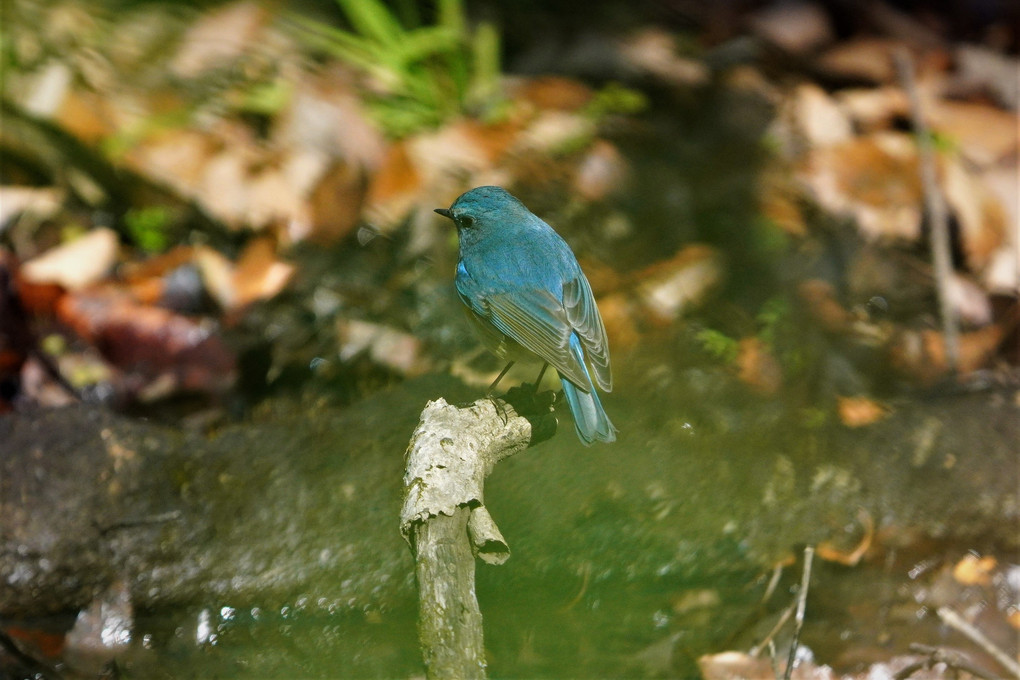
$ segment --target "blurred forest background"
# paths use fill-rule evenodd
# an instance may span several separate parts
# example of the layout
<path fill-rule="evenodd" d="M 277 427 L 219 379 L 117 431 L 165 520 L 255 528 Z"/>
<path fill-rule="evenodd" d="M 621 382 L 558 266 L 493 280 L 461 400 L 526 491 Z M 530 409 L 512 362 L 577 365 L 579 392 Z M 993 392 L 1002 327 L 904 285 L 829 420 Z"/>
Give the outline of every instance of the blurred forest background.
<path fill-rule="evenodd" d="M 477 185 L 503 185 L 569 241 L 590 281 L 608 330 L 617 389 L 604 402 L 622 435 L 615 445 L 582 450 L 560 403 L 558 435 L 495 473 L 489 499 L 516 551 L 508 565 L 478 573 L 491 673 L 503 677 L 773 677 L 791 644 L 790 598 L 798 590 L 803 545 L 818 550 L 795 677 L 1005 677 L 1016 673 L 1020 614 L 1020 329 L 1020 146 L 1020 4 L 1003 0 L 510 2 L 389 0 L 173 2 L 62 0 L 0 0 L 0 670 L 9 677 L 419 677 L 412 559 L 397 533 L 402 451 L 427 400 L 469 401 L 481 396 L 500 366 L 473 338 L 453 288 L 457 234 L 434 210 Z M 508 384 L 534 378 L 527 367 Z"/>

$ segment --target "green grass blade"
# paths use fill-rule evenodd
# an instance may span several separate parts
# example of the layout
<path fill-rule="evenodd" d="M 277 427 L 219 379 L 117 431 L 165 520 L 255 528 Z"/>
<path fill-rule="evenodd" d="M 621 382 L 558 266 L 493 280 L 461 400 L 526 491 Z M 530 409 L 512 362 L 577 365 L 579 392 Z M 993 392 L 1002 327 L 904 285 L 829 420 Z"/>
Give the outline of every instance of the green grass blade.
<path fill-rule="evenodd" d="M 367 39 L 373 40 L 385 45 L 394 45 L 400 41 L 405 31 L 396 18 L 380 0 L 336 0 L 356 31 Z"/>
<path fill-rule="evenodd" d="M 495 25 L 490 22 L 482 22 L 476 29 L 472 40 L 473 70 L 467 96 L 468 102 L 483 106 L 491 102 L 497 97 L 499 85 L 499 77 L 501 70 L 500 37 Z"/>
<path fill-rule="evenodd" d="M 342 58 L 350 58 L 359 62 L 372 57 L 373 52 L 378 51 L 373 44 L 347 31 L 329 26 L 313 19 L 297 15 L 291 15 L 290 19 L 301 34 L 303 39 L 314 48 L 318 48 Z"/>
<path fill-rule="evenodd" d="M 458 41 L 457 36 L 445 27 L 438 26 L 418 29 L 407 34 L 402 42 L 395 48 L 394 55 L 402 64 L 410 64 L 422 61 L 432 56 L 446 53 L 456 49 Z"/>
<path fill-rule="evenodd" d="M 461 37 L 466 35 L 466 22 L 464 9 L 462 0 L 439 0 L 438 7 L 438 24 L 446 28 L 451 31 L 456 35 Z"/>

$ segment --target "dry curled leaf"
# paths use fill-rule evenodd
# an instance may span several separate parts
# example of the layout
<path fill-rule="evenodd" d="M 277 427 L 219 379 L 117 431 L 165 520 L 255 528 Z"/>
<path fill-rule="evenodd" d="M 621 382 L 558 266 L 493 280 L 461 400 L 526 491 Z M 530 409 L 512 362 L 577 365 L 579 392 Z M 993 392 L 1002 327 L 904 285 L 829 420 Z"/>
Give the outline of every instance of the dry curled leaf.
<path fill-rule="evenodd" d="M 837 398 L 839 418 L 843 425 L 854 428 L 867 426 L 875 423 L 885 418 L 888 414 L 888 409 L 880 403 L 867 397 L 841 397 Z"/>

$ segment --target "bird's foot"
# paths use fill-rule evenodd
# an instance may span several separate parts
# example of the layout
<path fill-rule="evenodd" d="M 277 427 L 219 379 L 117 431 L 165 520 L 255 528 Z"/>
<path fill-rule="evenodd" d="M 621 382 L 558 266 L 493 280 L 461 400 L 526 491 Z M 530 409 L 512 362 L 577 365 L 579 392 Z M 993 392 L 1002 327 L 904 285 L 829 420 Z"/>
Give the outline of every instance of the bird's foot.
<path fill-rule="evenodd" d="M 513 407 L 517 413 L 525 417 L 545 415 L 552 412 L 556 397 L 555 392 L 551 391 L 538 392 L 534 384 L 522 384 L 507 391 L 503 399 Z"/>
<path fill-rule="evenodd" d="M 491 394 L 488 394 L 487 397 L 492 403 L 497 413 L 500 417 L 504 426 L 508 424 L 509 418 L 509 413 L 506 406 L 514 406 L 505 399 Z"/>

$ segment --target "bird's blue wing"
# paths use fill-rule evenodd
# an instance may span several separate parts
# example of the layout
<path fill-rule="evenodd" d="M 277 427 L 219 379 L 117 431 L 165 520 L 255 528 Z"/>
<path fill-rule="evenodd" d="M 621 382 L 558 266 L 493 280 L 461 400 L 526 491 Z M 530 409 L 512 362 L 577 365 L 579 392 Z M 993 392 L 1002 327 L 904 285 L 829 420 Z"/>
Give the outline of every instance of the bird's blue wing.
<path fill-rule="evenodd" d="M 589 284 L 582 272 L 563 286 L 563 306 L 567 321 L 578 337 L 592 368 L 596 382 L 605 392 L 612 391 L 612 381 L 608 343 L 605 328 L 599 313 Z"/>
<path fill-rule="evenodd" d="M 580 362 L 570 350 L 570 336 L 573 331 L 562 303 L 550 292 L 535 288 L 520 288 L 505 292 L 482 294 L 473 290 L 470 283 L 458 280 L 457 287 L 461 298 L 483 323 L 487 322 L 511 339 L 538 356 L 585 391 L 590 389 L 590 380 Z"/>

